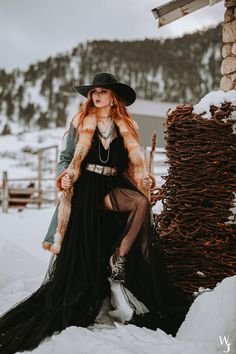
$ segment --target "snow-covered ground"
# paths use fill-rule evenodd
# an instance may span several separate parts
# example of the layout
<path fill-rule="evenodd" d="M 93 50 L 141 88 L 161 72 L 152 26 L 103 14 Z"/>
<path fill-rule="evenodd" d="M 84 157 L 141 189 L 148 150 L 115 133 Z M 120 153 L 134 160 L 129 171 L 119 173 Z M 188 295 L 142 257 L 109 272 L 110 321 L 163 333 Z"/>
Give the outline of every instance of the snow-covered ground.
<path fill-rule="evenodd" d="M 33 351 L 34 353 L 47 354 L 81 353 L 124 354 L 154 353 L 163 354 L 215 354 L 227 352 L 231 354 L 236 353 L 235 345 L 236 321 L 236 276 L 225 279 L 212 290 L 204 291 L 196 298 L 176 336 L 167 335 L 163 330 L 152 331 L 145 328 L 139 328 L 132 325 L 122 325 L 118 323 L 114 325 L 97 325 L 93 328 L 88 329 L 76 327 L 69 327 L 60 334 L 52 336 Z M 0 282 L 0 313 L 4 312 L 13 305 L 36 290 L 40 285 L 45 275 L 50 257 L 50 253 L 41 248 L 41 243 L 47 230 L 54 208 L 39 210 L 35 209 L 25 210 L 19 213 L 16 209 L 12 209 L 8 214 L 0 214 L 1 229 L 0 234 L 0 257 L 1 261 Z"/>

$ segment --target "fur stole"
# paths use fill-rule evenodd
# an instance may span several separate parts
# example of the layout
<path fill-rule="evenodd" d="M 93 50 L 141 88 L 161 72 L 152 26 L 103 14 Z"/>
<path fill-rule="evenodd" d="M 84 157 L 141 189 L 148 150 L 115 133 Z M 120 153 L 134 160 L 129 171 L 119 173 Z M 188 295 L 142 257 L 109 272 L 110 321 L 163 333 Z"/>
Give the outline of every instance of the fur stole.
<path fill-rule="evenodd" d="M 78 180 L 80 173 L 80 167 L 91 146 L 92 140 L 96 127 L 96 119 L 94 115 L 89 115 L 84 120 L 83 128 L 79 132 L 79 139 L 75 149 L 74 155 L 68 167 L 59 178 L 61 179 L 65 173 L 68 173 L 72 181 L 72 185 L 71 189 L 63 191 L 58 212 L 58 223 L 56 232 L 54 236 L 54 243 L 50 246 L 50 251 L 55 254 L 60 253 L 61 245 L 67 227 L 71 211 L 71 202 L 73 194 L 73 183 Z M 129 161 L 128 169 L 125 171 L 125 175 L 144 195 L 149 196 L 149 190 L 143 188 L 142 182 L 142 178 L 148 174 L 140 144 L 136 140 L 129 132 L 125 124 L 121 119 L 116 123 L 123 138 L 125 147 L 128 151 Z M 73 125 L 77 128 L 77 115 L 73 121 Z"/>

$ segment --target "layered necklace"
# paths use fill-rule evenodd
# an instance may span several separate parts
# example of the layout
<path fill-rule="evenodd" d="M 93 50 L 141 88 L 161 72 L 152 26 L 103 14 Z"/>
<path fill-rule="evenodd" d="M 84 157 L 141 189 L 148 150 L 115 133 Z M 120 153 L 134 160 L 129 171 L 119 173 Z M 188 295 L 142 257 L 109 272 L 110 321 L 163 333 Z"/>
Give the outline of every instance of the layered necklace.
<path fill-rule="evenodd" d="M 100 137 L 99 139 L 99 160 L 103 163 L 104 163 L 108 162 L 110 155 L 110 144 L 114 127 L 114 122 L 111 118 L 111 122 L 109 128 L 106 130 L 101 130 L 101 128 L 99 128 L 99 123 L 98 126 L 98 132 L 99 136 L 104 139 L 104 140 L 108 142 L 107 157 L 105 160 L 102 159 L 101 154 L 101 145 L 102 143 Z"/>

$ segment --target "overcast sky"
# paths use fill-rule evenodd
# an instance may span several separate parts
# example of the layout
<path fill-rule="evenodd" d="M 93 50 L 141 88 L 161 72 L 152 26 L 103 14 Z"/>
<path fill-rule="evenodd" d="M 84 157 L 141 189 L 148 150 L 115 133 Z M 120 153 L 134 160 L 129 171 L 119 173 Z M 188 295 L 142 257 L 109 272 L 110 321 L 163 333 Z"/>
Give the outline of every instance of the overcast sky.
<path fill-rule="evenodd" d="M 1 50 L 0 61 L 0 67 L 9 70 L 18 67 L 24 69 L 30 64 L 73 48 L 80 42 L 96 39 L 118 39 L 123 40 L 180 36 L 184 33 L 192 32 L 205 27 L 215 25 L 223 21 L 224 11 L 223 1 L 209 8 L 209 6 L 159 29 L 152 13 L 151 9 L 169 1 L 166 0 L 54 0 L 0 0 L 0 46 Z"/>

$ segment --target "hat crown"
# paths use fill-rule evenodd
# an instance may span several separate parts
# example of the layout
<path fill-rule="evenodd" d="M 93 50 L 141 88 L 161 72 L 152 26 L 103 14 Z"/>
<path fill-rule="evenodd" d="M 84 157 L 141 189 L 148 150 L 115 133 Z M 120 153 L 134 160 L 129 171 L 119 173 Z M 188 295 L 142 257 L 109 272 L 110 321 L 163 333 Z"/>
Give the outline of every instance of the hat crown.
<path fill-rule="evenodd" d="M 95 85 L 104 84 L 109 84 L 116 83 L 118 82 L 114 75 L 113 75 L 109 73 L 98 73 L 94 75 L 93 83 L 91 84 Z"/>

